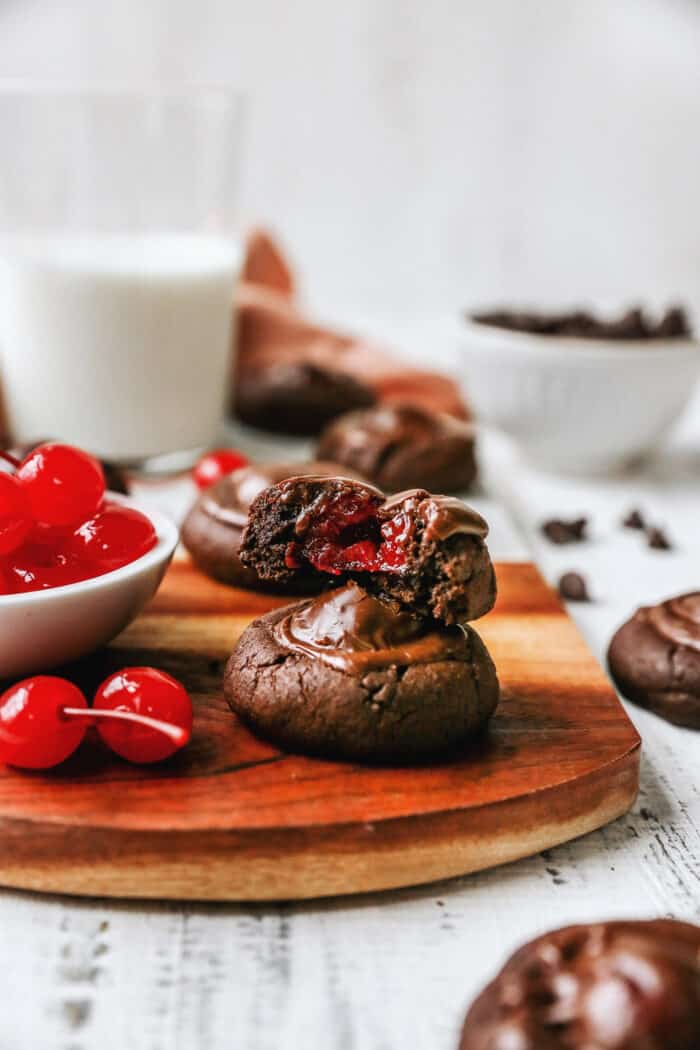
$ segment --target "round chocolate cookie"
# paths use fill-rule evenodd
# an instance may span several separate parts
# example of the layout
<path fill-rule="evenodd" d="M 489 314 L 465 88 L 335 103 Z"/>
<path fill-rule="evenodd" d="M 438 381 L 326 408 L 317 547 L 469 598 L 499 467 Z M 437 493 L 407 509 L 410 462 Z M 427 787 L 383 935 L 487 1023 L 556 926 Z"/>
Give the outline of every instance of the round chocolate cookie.
<path fill-rule="evenodd" d="M 613 922 L 569 927 L 543 935 L 517 951 L 490 985 L 477 998 L 466 1016 L 459 1050 L 696 1050 L 700 1045 L 700 927 L 671 920 Z"/>
<path fill-rule="evenodd" d="M 452 493 L 469 489 L 477 476 L 474 431 L 472 424 L 410 404 L 385 405 L 344 415 L 329 425 L 321 435 L 318 451 L 319 458 L 328 458 L 354 469 L 385 491 L 392 492 L 413 488 L 425 488 L 433 492 Z"/>
<path fill-rule="evenodd" d="M 474 737 L 492 714 L 498 702 L 499 686 L 494 665 L 479 636 L 470 628 L 446 627 L 401 613 L 369 595 L 353 582 L 344 587 L 267 614 L 247 627 L 228 662 L 224 679 L 224 694 L 232 709 L 258 733 L 287 750 L 341 759 L 398 762 L 422 759 L 448 752 Z"/>
<path fill-rule="evenodd" d="M 336 371 L 308 361 L 272 364 L 239 374 L 234 393 L 233 413 L 243 422 L 264 430 L 301 436 L 316 435 L 331 420 L 342 413 L 374 404 L 376 398 L 371 388 L 346 372 Z"/>
<path fill-rule="evenodd" d="M 250 505 L 264 489 L 290 477 L 310 472 L 317 476 L 334 476 L 344 472 L 337 464 L 315 461 L 306 463 L 269 463 L 245 466 L 228 475 L 203 492 L 188 513 L 183 524 L 181 538 L 196 564 L 208 575 L 224 583 L 249 589 L 260 589 L 293 594 L 315 593 L 324 587 L 323 580 L 301 580 L 292 586 L 284 582 L 262 581 L 255 570 L 244 565 L 239 559 L 239 551 Z"/>
<path fill-rule="evenodd" d="M 622 695 L 677 725 L 700 729 L 700 591 L 676 597 L 654 606 L 640 608 L 614 635 L 608 651 L 609 670 Z"/>

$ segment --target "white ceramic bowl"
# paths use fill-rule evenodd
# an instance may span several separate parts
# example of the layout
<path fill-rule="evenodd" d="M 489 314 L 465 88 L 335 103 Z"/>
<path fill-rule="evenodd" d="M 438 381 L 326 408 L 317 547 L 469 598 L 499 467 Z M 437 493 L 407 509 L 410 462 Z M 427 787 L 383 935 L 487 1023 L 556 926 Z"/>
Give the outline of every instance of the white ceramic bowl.
<path fill-rule="evenodd" d="M 0 595 L 0 678 L 15 678 L 46 670 L 79 657 L 107 643 L 131 622 L 157 590 L 178 542 L 178 528 L 166 516 L 139 507 L 136 501 L 109 493 L 111 499 L 143 511 L 152 521 L 157 533 L 157 546 L 136 561 L 104 575 L 65 586 L 19 595 Z"/>
<path fill-rule="evenodd" d="M 678 419 L 689 400 L 700 371 L 700 342 L 678 339 L 616 342 L 518 333 L 460 319 L 455 329 L 449 363 L 479 421 L 508 433 L 532 462 L 546 469 L 571 473 L 605 473 L 627 466 L 652 451 Z"/>

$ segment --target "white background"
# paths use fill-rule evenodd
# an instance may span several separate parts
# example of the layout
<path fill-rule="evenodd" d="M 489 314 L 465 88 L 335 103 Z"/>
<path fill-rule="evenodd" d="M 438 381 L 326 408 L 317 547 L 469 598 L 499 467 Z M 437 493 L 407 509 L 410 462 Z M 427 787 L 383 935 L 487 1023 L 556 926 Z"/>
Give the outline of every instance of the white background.
<path fill-rule="evenodd" d="M 691 0 L 224 0 L 0 0 L 0 75 L 95 78 L 101 80 L 185 77 L 228 82 L 247 91 L 250 102 L 241 202 L 242 217 L 272 223 L 300 261 L 308 296 L 326 313 L 436 314 L 472 302 L 508 297 L 616 302 L 632 297 L 654 302 L 676 296 L 700 305 L 700 4 Z"/>

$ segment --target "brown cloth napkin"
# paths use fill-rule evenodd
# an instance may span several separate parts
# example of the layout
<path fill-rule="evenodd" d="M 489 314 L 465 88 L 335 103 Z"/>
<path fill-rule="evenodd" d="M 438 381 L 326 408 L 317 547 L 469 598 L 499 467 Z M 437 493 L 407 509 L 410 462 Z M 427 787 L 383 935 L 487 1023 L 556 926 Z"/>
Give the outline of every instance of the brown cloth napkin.
<path fill-rule="evenodd" d="M 245 260 L 237 295 L 238 318 L 236 376 L 252 373 L 271 364 L 308 361 L 336 370 L 345 371 L 372 387 L 381 401 L 415 403 L 462 418 L 469 417 L 455 382 L 444 376 L 406 366 L 388 350 L 350 334 L 339 332 L 315 323 L 306 317 L 296 301 L 296 285 L 292 270 L 278 245 L 265 231 L 258 229 L 249 234 Z"/>

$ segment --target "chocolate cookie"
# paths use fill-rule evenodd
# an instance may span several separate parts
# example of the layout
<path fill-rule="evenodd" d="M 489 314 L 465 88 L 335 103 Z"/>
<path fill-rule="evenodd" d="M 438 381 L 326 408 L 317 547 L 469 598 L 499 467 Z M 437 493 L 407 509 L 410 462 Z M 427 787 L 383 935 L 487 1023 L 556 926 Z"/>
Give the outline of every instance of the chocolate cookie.
<path fill-rule="evenodd" d="M 240 551 L 241 561 L 264 579 L 293 586 L 312 576 L 324 574 L 341 582 L 353 578 L 368 592 L 413 613 L 454 624 L 476 619 L 492 609 L 496 594 L 495 575 L 485 542 L 488 526 L 481 516 L 455 497 L 434 496 L 419 488 L 387 498 L 376 488 L 344 478 L 306 477 L 285 480 L 261 493 L 252 504 Z"/>
<path fill-rule="evenodd" d="M 613 922 L 570 927 L 546 934 L 517 950 L 494 981 L 479 995 L 466 1016 L 459 1050 L 664 1050 L 696 1050 L 700 1045 L 700 927 L 671 920 Z"/>
<path fill-rule="evenodd" d="M 673 723 L 700 730 L 700 591 L 679 596 L 654 606 L 641 608 L 614 635 L 608 651 L 608 660 L 611 674 L 622 695 Z"/>
<path fill-rule="evenodd" d="M 225 670 L 224 693 L 229 704 L 253 729 L 285 749 L 335 758 L 370 761 L 410 761 L 438 755 L 464 744 L 481 729 L 497 705 L 499 689 L 494 665 L 478 635 L 472 628 L 445 627 L 394 611 L 352 583 L 314 599 L 303 601 L 269 613 L 252 623 L 244 632 Z"/>
<path fill-rule="evenodd" d="M 349 374 L 306 361 L 275 363 L 239 373 L 234 392 L 233 412 L 241 421 L 264 430 L 301 436 L 318 434 L 325 424 L 342 413 L 374 404 L 375 396 L 370 387 Z"/>
<path fill-rule="evenodd" d="M 249 589 L 264 589 L 293 594 L 312 593 L 322 589 L 325 584 L 322 578 L 294 581 L 294 588 L 286 584 L 276 585 L 270 581 L 261 581 L 254 570 L 243 565 L 239 557 L 239 549 L 250 505 L 265 488 L 306 469 L 316 476 L 335 476 L 344 469 L 336 464 L 319 461 L 307 463 L 269 463 L 245 466 L 223 478 L 201 494 L 187 515 L 183 524 L 181 538 L 196 564 L 208 575 L 224 583 Z"/>
<path fill-rule="evenodd" d="M 321 435 L 318 451 L 320 458 L 328 458 L 355 469 L 386 492 L 393 492 L 411 488 L 426 488 L 432 491 L 449 492 L 464 491 L 472 485 L 477 475 L 474 429 L 471 424 L 446 415 L 411 405 L 380 405 L 373 408 L 343 415 L 329 425 Z"/>

